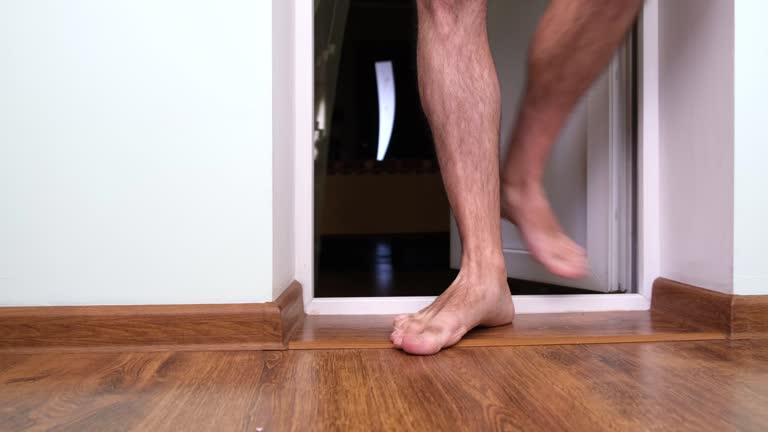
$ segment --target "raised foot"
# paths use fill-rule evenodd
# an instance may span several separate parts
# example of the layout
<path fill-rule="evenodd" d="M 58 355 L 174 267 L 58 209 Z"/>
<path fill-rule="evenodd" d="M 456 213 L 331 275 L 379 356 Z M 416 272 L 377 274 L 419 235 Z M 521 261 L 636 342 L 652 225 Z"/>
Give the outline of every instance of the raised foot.
<path fill-rule="evenodd" d="M 395 346 L 411 354 L 422 355 L 434 354 L 457 343 L 468 331 L 477 326 L 497 326 L 512 322 L 514 315 L 514 308 L 504 272 L 473 272 L 473 276 L 463 270 L 452 285 L 429 306 L 417 313 L 401 315 L 395 318 L 393 331 L 390 338 Z"/>
<path fill-rule="evenodd" d="M 537 184 L 526 187 L 518 187 L 502 182 L 501 189 L 501 204 L 502 216 L 517 226 L 533 257 L 547 268 L 553 274 L 564 277 L 577 279 L 585 276 L 588 271 L 588 262 L 585 250 L 567 236 L 559 224 L 551 208 L 541 185 Z"/>

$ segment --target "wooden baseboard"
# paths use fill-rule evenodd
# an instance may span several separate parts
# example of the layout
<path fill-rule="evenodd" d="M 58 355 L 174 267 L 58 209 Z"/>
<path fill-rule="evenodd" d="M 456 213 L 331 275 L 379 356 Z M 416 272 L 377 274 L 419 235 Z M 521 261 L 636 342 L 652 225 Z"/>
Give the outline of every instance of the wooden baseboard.
<path fill-rule="evenodd" d="M 302 327 L 305 318 L 301 285 L 294 281 L 275 302 L 252 304 L 119 306 L 31 307 L 12 307 L 0 308 L 0 352 L 154 351 L 237 350 L 283 350 L 296 343 L 295 335 L 301 333 L 305 339 L 307 329 Z M 768 296 L 737 296 L 721 293 L 660 278 L 655 282 L 651 313 L 676 318 L 684 328 L 711 329 L 732 339 L 768 338 Z M 382 336 L 383 344 L 389 342 Z"/>
<path fill-rule="evenodd" d="M 654 281 L 651 311 L 667 313 L 671 316 L 677 317 L 681 320 L 704 326 L 716 328 L 724 332 L 729 332 L 731 317 L 731 295 L 705 289 L 663 278 L 659 278 Z"/>
<path fill-rule="evenodd" d="M 731 339 L 763 339 L 768 338 L 768 295 L 755 295 L 751 296 L 734 296 L 732 307 Z"/>
<path fill-rule="evenodd" d="M 726 294 L 678 282 L 663 278 L 659 278 L 654 282 L 652 304 L 652 311 L 664 313 L 693 324 L 715 328 L 724 332 L 732 339 L 747 339 L 768 337 L 768 295 L 756 295 L 750 296 Z"/>
<path fill-rule="evenodd" d="M 282 340 L 283 348 L 287 348 L 290 339 L 293 334 L 300 326 L 306 316 L 304 309 L 303 296 L 303 292 L 301 284 L 294 280 L 289 286 L 278 298 L 274 303 L 278 307 L 280 314 Z"/>
<path fill-rule="evenodd" d="M 287 341 L 304 316 L 301 285 L 294 281 L 275 302 L 248 304 L 112 306 L 32 307 L 0 307 L 0 351 L 26 352 L 31 351 L 122 351 L 239 350 L 276 350 L 287 349 Z"/>

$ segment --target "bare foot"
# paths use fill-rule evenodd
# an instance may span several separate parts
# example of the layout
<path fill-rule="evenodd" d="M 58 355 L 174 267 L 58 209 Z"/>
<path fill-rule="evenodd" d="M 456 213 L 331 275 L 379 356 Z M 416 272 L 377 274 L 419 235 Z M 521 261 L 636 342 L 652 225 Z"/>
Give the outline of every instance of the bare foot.
<path fill-rule="evenodd" d="M 490 268 L 485 264 L 475 269 L 467 270 L 470 266 L 463 267 L 453 284 L 429 306 L 417 313 L 401 315 L 395 318 L 393 331 L 390 338 L 395 346 L 411 354 L 424 355 L 434 354 L 457 343 L 468 331 L 477 326 L 496 326 L 506 324 L 514 319 L 514 309 L 503 265 Z"/>
<path fill-rule="evenodd" d="M 503 217 L 516 224 L 522 235 L 532 255 L 552 273 L 561 276 L 574 279 L 586 276 L 588 269 L 588 263 L 585 251 L 565 234 L 552 211 L 541 184 L 523 187 L 519 187 L 501 182 L 501 208 Z"/>

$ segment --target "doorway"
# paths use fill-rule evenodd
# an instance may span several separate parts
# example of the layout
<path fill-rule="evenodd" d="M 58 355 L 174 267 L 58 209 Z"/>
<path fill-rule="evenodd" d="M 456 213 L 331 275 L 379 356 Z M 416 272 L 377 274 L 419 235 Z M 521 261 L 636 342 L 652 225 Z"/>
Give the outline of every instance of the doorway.
<path fill-rule="evenodd" d="M 429 129 L 418 99 L 415 57 L 416 25 L 415 3 L 411 0 L 321 0 L 315 3 L 315 207 L 314 298 L 437 296 L 452 282 L 459 266 L 460 246 L 442 186 Z M 556 212 L 570 235 L 589 250 L 593 272 L 587 279 L 574 281 L 553 277 L 531 260 L 511 224 L 504 222 L 503 235 L 511 291 L 516 295 L 627 293 L 635 291 L 633 257 L 634 136 L 632 104 L 633 38 L 629 39 L 606 73 L 580 104 L 554 151 L 546 184 Z M 502 84 L 503 100 L 502 138 L 510 132 L 524 76 L 524 56 L 532 31 L 547 2 L 543 0 L 524 2 L 489 1 L 489 37 Z"/>

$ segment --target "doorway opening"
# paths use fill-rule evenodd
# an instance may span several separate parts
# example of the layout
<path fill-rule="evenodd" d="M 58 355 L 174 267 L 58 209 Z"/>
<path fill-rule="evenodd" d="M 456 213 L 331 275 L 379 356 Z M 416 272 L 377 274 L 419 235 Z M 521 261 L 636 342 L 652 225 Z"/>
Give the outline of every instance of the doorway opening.
<path fill-rule="evenodd" d="M 461 247 L 442 184 L 428 123 L 421 108 L 416 79 L 416 12 L 413 0 L 317 0 L 314 12 L 315 86 L 314 271 L 314 298 L 437 296 L 450 285 L 458 271 Z M 634 37 L 630 37 L 605 73 L 579 105 L 555 147 L 545 183 L 555 211 L 569 235 L 588 250 L 592 272 L 589 277 L 574 281 L 552 276 L 530 257 L 514 226 L 503 221 L 503 242 L 511 292 L 516 295 L 636 293 L 634 261 L 635 227 L 634 217 L 635 165 L 633 95 Z M 512 2 L 489 0 L 488 35 L 502 86 L 502 151 L 515 119 L 516 109 L 525 80 L 525 55 L 530 37 L 548 1 Z"/>

